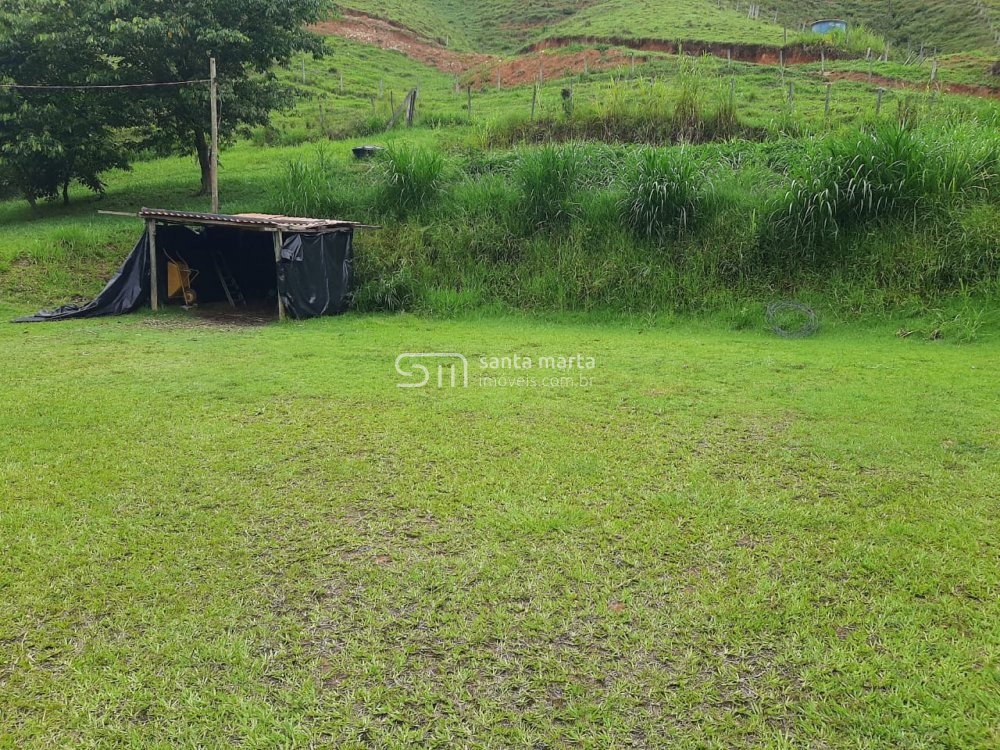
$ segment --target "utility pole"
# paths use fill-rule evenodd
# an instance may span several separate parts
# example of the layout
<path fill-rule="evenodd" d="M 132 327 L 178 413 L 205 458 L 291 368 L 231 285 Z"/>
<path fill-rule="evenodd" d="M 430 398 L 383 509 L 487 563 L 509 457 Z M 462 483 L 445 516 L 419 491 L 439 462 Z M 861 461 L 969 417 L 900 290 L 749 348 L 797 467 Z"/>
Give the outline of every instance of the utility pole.
<path fill-rule="evenodd" d="M 211 145 L 210 170 L 212 213 L 218 214 L 220 209 L 219 202 L 218 169 L 219 138 L 218 95 L 217 72 L 216 60 L 213 56 L 210 60 L 210 91 L 211 113 Z"/>

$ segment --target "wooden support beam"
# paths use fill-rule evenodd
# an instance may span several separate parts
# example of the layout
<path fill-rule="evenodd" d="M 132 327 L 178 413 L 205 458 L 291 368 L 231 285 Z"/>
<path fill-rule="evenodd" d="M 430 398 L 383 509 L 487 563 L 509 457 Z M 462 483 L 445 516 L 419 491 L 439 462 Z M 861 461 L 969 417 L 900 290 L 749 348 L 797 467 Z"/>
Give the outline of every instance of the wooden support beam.
<path fill-rule="evenodd" d="M 276 285 L 278 282 L 277 275 L 281 258 L 281 254 L 283 246 L 283 234 L 280 230 L 273 233 L 274 241 L 275 267 L 276 277 Z M 278 309 L 279 321 L 285 321 L 287 318 L 287 314 L 281 293 L 280 286 L 276 286 L 278 296 Z"/>
<path fill-rule="evenodd" d="M 210 159 L 211 191 L 211 210 L 214 215 L 220 212 L 218 176 L 219 156 L 219 127 L 217 71 L 216 60 L 213 56 L 210 60 L 210 96 L 211 118 L 211 155 Z"/>
<path fill-rule="evenodd" d="M 159 310 L 158 266 L 157 257 L 156 232 L 156 224 L 155 220 L 147 220 L 146 224 L 149 250 L 150 270 L 150 294 L 151 308 L 154 312 Z"/>
<path fill-rule="evenodd" d="M 140 215 L 136 212 L 111 211 L 109 210 L 98 210 L 97 213 L 98 215 L 107 216 L 112 216 L 134 218 L 140 218 Z"/>

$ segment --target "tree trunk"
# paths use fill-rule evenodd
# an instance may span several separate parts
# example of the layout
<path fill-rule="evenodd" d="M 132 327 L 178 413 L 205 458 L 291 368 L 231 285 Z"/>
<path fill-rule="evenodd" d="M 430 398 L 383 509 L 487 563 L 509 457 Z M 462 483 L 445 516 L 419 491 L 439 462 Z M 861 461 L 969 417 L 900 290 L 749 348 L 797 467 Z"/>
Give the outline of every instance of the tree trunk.
<path fill-rule="evenodd" d="M 69 192 L 70 180 L 66 179 L 63 184 L 62 191 L 63 205 L 68 206 L 70 202 Z"/>
<path fill-rule="evenodd" d="M 194 136 L 194 142 L 201 172 L 201 186 L 198 195 L 203 196 L 209 195 L 211 191 L 211 168 L 210 149 L 204 131 L 196 130 Z"/>

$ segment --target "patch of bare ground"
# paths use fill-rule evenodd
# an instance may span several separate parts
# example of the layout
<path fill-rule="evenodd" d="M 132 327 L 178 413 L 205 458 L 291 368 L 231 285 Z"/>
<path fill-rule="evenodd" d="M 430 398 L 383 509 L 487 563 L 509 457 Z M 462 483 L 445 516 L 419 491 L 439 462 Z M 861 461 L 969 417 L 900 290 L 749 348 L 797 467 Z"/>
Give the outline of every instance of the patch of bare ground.
<path fill-rule="evenodd" d="M 820 48 L 803 45 L 791 45 L 783 47 L 769 45 L 668 40 L 647 38 L 603 37 L 591 36 L 552 37 L 528 47 L 527 53 L 578 45 L 591 46 L 612 46 L 640 51 L 687 55 L 699 57 L 707 55 L 758 64 L 776 65 L 782 62 L 787 65 L 805 64 L 819 62 L 823 54 Z M 826 49 L 824 54 L 828 60 L 853 58 L 857 56 L 835 49 Z"/>
<path fill-rule="evenodd" d="M 312 30 L 323 35 L 338 36 L 365 44 L 400 53 L 415 60 L 434 67 L 444 72 L 460 75 L 491 60 L 490 56 L 482 54 L 449 50 L 437 40 L 427 38 L 413 30 L 388 20 L 357 12 L 345 11 L 342 18 L 321 23 L 314 26 Z"/>
<path fill-rule="evenodd" d="M 827 78 L 833 80 L 847 80 L 855 82 L 866 82 L 882 87 L 902 90 L 919 91 L 937 90 L 953 94 L 965 95 L 986 98 L 1000 99 L 1000 89 L 987 86 L 956 83 L 939 83 L 931 84 L 897 79 L 875 75 L 871 76 L 862 72 L 834 72 L 827 74 Z"/>
<path fill-rule="evenodd" d="M 540 79 L 548 81 L 561 79 L 590 72 L 598 72 L 621 67 L 631 64 L 631 57 L 620 50 L 610 49 L 602 50 L 593 49 L 563 54 L 550 54 L 539 52 L 522 55 L 504 61 L 495 61 L 472 72 L 470 82 L 476 87 L 486 87 L 496 84 L 499 80 L 502 86 L 507 87 L 530 84 Z M 639 64 L 646 62 L 649 58 L 637 57 L 635 61 Z"/>

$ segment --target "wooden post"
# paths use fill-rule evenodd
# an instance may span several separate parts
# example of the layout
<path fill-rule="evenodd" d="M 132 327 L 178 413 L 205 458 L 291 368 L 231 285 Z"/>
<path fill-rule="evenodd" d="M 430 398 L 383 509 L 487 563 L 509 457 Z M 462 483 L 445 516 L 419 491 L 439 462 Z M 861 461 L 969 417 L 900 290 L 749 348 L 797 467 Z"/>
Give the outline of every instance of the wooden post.
<path fill-rule="evenodd" d="M 821 51 L 821 74 L 825 74 L 826 70 L 825 69 L 825 62 L 826 64 L 825 55 L 825 49 Z"/>
<path fill-rule="evenodd" d="M 210 168 L 211 194 L 211 209 L 213 214 L 218 214 L 220 209 L 218 179 L 219 126 L 218 117 L 218 93 L 216 60 L 213 56 L 210 60 L 210 93 L 211 115 L 211 145 Z"/>
<path fill-rule="evenodd" d="M 886 89 L 881 87 L 877 91 L 877 102 L 876 113 L 878 116 L 881 112 L 883 99 Z"/>
<path fill-rule="evenodd" d="M 410 93 L 407 111 L 407 126 L 412 127 L 414 122 L 416 110 L 416 102 L 418 94 L 418 91 L 415 87 Z"/>
<path fill-rule="evenodd" d="M 274 233 L 274 246 L 276 281 L 277 286 L 278 276 L 279 265 L 281 261 L 281 254 L 283 246 L 283 233 L 279 230 Z M 280 291 L 280 287 L 276 286 L 278 292 L 278 315 L 280 321 L 285 321 L 287 317 L 285 306 Z"/>
<path fill-rule="evenodd" d="M 155 220 L 147 219 L 146 224 L 149 251 L 150 271 L 150 294 L 151 308 L 154 312 L 159 310 L 157 249 L 156 242 L 156 224 Z"/>
<path fill-rule="evenodd" d="M 535 118 L 538 96 L 538 88 L 537 83 L 533 90 L 533 96 L 531 108 L 531 120 L 533 121 Z"/>

